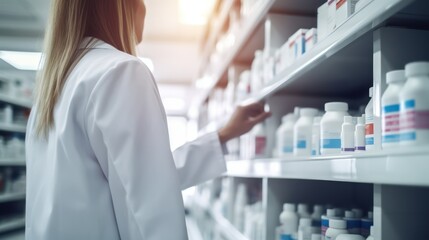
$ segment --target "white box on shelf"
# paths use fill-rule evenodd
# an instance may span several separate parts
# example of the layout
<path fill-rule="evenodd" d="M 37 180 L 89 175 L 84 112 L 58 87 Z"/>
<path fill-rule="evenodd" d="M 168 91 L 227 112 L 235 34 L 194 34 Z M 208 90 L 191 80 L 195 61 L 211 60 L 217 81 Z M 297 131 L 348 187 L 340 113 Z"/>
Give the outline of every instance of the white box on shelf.
<path fill-rule="evenodd" d="M 308 30 L 309 29 L 299 29 L 297 32 L 290 37 L 288 42 L 289 44 L 289 48 L 288 50 L 289 54 L 289 58 L 292 62 L 292 64 L 294 60 L 300 56 L 305 52 L 305 35 Z"/>
<path fill-rule="evenodd" d="M 328 35 L 332 33 L 335 30 L 336 26 L 336 0 L 328 0 L 327 5 L 328 5 L 327 10 L 327 33 Z"/>
<path fill-rule="evenodd" d="M 319 7 L 317 11 L 317 22 L 318 36 L 319 40 L 321 40 L 325 38 L 328 34 L 328 4 L 326 1 L 326 3 Z"/>
<path fill-rule="evenodd" d="M 305 35 L 305 52 L 307 52 L 311 50 L 316 44 L 318 40 L 318 30 L 315 28 L 311 28 L 313 29 L 308 30 L 306 34 Z"/>
<path fill-rule="evenodd" d="M 336 27 L 338 27 L 346 21 L 354 12 L 356 4 L 359 0 L 336 0 L 336 16 L 335 14 Z"/>
<path fill-rule="evenodd" d="M 316 18 L 312 17 L 300 16 L 296 16 L 281 14 L 267 14 L 267 16 L 264 27 L 265 27 L 264 52 L 274 53 L 276 49 L 278 49 L 287 41 L 289 37 L 293 34 L 300 28 L 310 28 L 316 26 Z"/>

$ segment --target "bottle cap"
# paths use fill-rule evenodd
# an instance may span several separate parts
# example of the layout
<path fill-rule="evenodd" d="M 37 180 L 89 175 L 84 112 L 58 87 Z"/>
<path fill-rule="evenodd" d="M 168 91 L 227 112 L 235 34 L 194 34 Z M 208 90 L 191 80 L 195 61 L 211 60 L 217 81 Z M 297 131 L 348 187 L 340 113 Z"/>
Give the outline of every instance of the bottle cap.
<path fill-rule="evenodd" d="M 327 215 L 326 213 L 327 217 L 335 217 L 336 216 L 335 211 L 335 209 L 327 209 Z"/>
<path fill-rule="evenodd" d="M 370 88 L 369 89 L 369 97 L 371 97 L 372 99 L 373 95 L 373 87 L 372 87 Z"/>
<path fill-rule="evenodd" d="M 300 111 L 300 116 L 309 117 L 313 117 L 317 115 L 318 114 L 318 110 L 314 108 L 301 108 Z"/>
<path fill-rule="evenodd" d="M 325 111 L 348 111 L 348 104 L 344 102 L 330 102 L 325 104 Z"/>
<path fill-rule="evenodd" d="M 329 219 L 329 226 L 330 228 L 341 229 L 346 229 L 347 223 L 346 225 L 346 221 L 339 219 Z"/>
<path fill-rule="evenodd" d="M 344 116 L 344 123 L 348 123 L 352 124 L 353 122 L 353 118 L 350 116 Z"/>
<path fill-rule="evenodd" d="M 353 211 L 345 211 L 345 218 L 355 218 L 355 215 Z"/>
<path fill-rule="evenodd" d="M 301 203 L 299 204 L 298 205 L 298 212 L 308 212 L 309 206 L 307 204 Z"/>
<path fill-rule="evenodd" d="M 314 205 L 313 210 L 314 213 L 323 213 L 324 209 L 323 205 L 316 205 L 318 204 Z"/>
<path fill-rule="evenodd" d="M 312 224 L 312 219 L 310 218 L 301 218 L 299 221 L 299 225 L 300 227 L 311 226 Z"/>
<path fill-rule="evenodd" d="M 369 219 L 373 219 L 373 212 L 371 211 L 368 212 L 368 217 Z"/>
<path fill-rule="evenodd" d="M 361 209 L 355 208 L 352 209 L 352 210 L 354 213 L 356 218 L 362 218 L 363 213 Z M 363 117 L 362 119 L 364 119 Z M 363 123 L 364 125 L 364 122 Z"/>
<path fill-rule="evenodd" d="M 386 74 L 386 80 L 387 84 L 395 83 L 404 82 L 406 81 L 405 72 L 404 70 L 394 70 L 396 71 L 391 71 Z"/>
<path fill-rule="evenodd" d="M 340 208 L 334 208 L 336 216 L 339 217 L 344 217 L 344 209 Z"/>
<path fill-rule="evenodd" d="M 286 211 L 290 212 L 294 212 L 296 211 L 296 207 L 295 204 L 289 203 L 284 203 L 283 206 L 283 210 Z"/>
<path fill-rule="evenodd" d="M 429 62 L 414 62 L 406 64 L 405 69 L 405 74 L 407 78 L 414 76 L 423 75 L 429 75 Z"/>

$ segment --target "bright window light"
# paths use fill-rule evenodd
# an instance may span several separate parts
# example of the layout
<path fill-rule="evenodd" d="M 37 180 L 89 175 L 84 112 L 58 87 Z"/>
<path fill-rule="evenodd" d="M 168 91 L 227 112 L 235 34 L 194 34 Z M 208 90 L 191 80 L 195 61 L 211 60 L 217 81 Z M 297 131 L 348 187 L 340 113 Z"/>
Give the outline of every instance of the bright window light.
<path fill-rule="evenodd" d="M 165 97 L 167 98 L 162 98 L 163 105 L 167 112 L 173 111 L 184 111 L 186 106 L 186 104 L 185 100 L 181 98 L 171 97 Z"/>
<path fill-rule="evenodd" d="M 40 52 L 28 52 L 8 51 L 0 51 L 0 58 L 17 69 L 22 70 L 39 70 L 41 65 L 41 61 L 42 53 Z"/>
<path fill-rule="evenodd" d="M 205 25 L 207 22 L 211 12 L 213 9 L 215 1 L 213 0 L 179 0 L 179 19 L 182 24 L 191 25 Z"/>
<path fill-rule="evenodd" d="M 140 57 L 139 58 L 149 69 L 153 74 L 154 72 L 154 65 L 153 61 L 150 58 Z"/>

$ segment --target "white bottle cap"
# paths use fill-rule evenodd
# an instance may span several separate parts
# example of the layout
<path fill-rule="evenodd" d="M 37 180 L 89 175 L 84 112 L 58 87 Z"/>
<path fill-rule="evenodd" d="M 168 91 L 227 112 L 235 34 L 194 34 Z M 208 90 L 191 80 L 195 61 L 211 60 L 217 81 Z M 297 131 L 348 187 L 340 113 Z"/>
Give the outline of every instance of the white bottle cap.
<path fill-rule="evenodd" d="M 300 111 L 300 116 L 311 117 L 313 117 L 317 115 L 318 114 L 318 110 L 314 108 L 301 108 Z"/>
<path fill-rule="evenodd" d="M 352 124 L 353 122 L 353 118 L 350 116 L 344 116 L 344 123 L 348 123 Z"/>
<path fill-rule="evenodd" d="M 361 209 L 355 208 L 352 209 L 352 210 L 354 213 L 357 219 L 358 218 L 362 218 L 363 213 Z M 363 117 L 362 119 L 364 119 Z M 364 122 L 363 123 L 364 125 Z"/>
<path fill-rule="evenodd" d="M 316 204 L 315 206 L 314 204 L 313 211 L 313 212 L 317 213 L 321 213 L 325 210 L 324 209 L 323 205 L 320 205 Z"/>
<path fill-rule="evenodd" d="M 340 208 L 334 208 L 336 216 L 339 217 L 344 217 L 344 209 Z"/>
<path fill-rule="evenodd" d="M 298 205 L 298 212 L 308 212 L 309 206 L 307 204 L 301 203 L 299 204 Z"/>
<path fill-rule="evenodd" d="M 373 87 L 372 87 L 370 88 L 369 89 L 369 97 L 371 97 L 372 99 L 373 95 Z"/>
<path fill-rule="evenodd" d="M 368 217 L 369 219 L 373 219 L 373 212 L 371 211 L 368 212 Z"/>
<path fill-rule="evenodd" d="M 330 228 L 341 229 L 346 229 L 347 225 L 345 220 L 337 219 L 329 219 L 329 226 Z"/>
<path fill-rule="evenodd" d="M 335 209 L 327 209 L 327 213 L 326 216 L 332 218 L 330 217 L 335 217 L 336 216 L 335 211 Z"/>
<path fill-rule="evenodd" d="M 283 210 L 286 211 L 290 212 L 294 212 L 296 211 L 296 207 L 295 204 L 289 203 L 284 203 L 283 206 Z"/>
<path fill-rule="evenodd" d="M 414 76 L 423 75 L 429 75 L 429 62 L 414 62 L 406 64 L 405 69 L 405 73 L 407 78 Z"/>
<path fill-rule="evenodd" d="M 404 82 L 406 81 L 405 72 L 404 70 L 394 70 L 396 71 L 391 71 L 386 74 L 386 80 L 387 84 L 395 83 L 400 82 Z"/>
<path fill-rule="evenodd" d="M 312 224 L 312 219 L 310 218 L 301 218 L 299 221 L 299 225 L 300 227 L 311 226 Z"/>
<path fill-rule="evenodd" d="M 291 118 L 290 114 L 288 114 L 282 117 L 282 123 L 285 123 L 291 119 Z"/>
<path fill-rule="evenodd" d="M 325 111 L 348 111 L 348 104 L 344 102 L 330 102 L 325 104 Z"/>
<path fill-rule="evenodd" d="M 357 120 L 357 124 L 365 124 L 365 120 L 364 117 L 358 117 Z"/>
<path fill-rule="evenodd" d="M 353 211 L 345 211 L 345 218 L 355 218 L 355 215 Z"/>
<path fill-rule="evenodd" d="M 311 240 L 321 240 L 322 239 L 322 235 L 320 234 L 312 234 L 311 236 Z"/>

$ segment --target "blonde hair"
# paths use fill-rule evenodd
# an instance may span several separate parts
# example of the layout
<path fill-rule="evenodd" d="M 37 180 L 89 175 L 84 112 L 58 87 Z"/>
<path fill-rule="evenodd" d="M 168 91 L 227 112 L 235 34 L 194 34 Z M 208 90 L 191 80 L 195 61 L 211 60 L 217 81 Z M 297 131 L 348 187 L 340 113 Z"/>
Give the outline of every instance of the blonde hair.
<path fill-rule="evenodd" d="M 137 40 L 134 25 L 134 10 L 136 6 L 136 0 L 53 0 L 52 2 L 49 22 L 45 37 L 43 68 L 39 73 L 37 78 L 35 94 L 36 94 L 36 135 L 47 137 L 49 130 L 54 124 L 54 108 L 69 74 L 78 62 L 88 50 L 88 46 L 94 43 L 92 41 L 88 42 L 86 46 L 81 46 L 85 37 L 92 37 L 97 38 L 113 46 L 119 50 L 135 56 L 135 48 Z"/>

